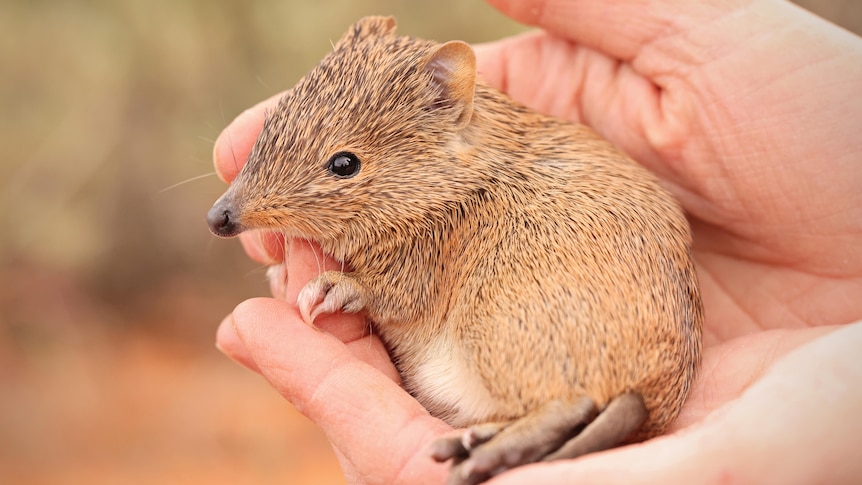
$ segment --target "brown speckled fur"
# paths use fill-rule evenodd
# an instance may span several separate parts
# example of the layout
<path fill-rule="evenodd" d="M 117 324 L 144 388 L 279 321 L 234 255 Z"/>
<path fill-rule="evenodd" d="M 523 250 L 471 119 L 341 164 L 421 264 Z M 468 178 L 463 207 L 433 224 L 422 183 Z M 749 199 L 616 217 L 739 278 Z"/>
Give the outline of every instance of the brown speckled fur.
<path fill-rule="evenodd" d="M 387 345 L 409 391 L 433 413 L 457 426 L 516 418 L 552 399 L 572 401 L 586 394 L 601 408 L 616 396 L 632 390 L 642 396 L 650 415 L 635 440 L 660 434 L 677 415 L 694 378 L 700 360 L 702 308 L 690 252 L 689 227 L 679 207 L 652 175 L 587 129 L 532 112 L 478 80 L 469 90 L 442 82 L 428 63 L 441 44 L 395 35 L 392 19 L 376 17 L 358 21 L 319 65 L 303 78 L 272 111 L 245 167 L 222 199 L 232 203 L 241 229 L 266 228 L 317 241 L 326 252 L 349 263 L 359 288 L 364 289 L 365 312 Z M 419 373 L 431 341 L 456 345 L 464 373 L 477 376 L 496 404 L 493 413 L 470 416 L 446 399 L 440 399 Z M 341 150 L 355 153 L 363 165 L 355 178 L 339 179 L 326 172 L 327 159 Z"/>

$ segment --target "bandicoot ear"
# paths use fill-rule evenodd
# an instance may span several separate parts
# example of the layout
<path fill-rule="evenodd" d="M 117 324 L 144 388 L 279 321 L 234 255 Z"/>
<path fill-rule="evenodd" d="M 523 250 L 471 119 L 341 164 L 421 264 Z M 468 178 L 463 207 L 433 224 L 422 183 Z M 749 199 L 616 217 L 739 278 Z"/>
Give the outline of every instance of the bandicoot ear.
<path fill-rule="evenodd" d="M 476 67 L 475 54 L 469 45 L 461 41 L 450 41 L 438 47 L 431 55 L 425 66 L 432 74 L 434 82 L 441 88 L 442 94 L 435 104 L 440 107 L 450 107 L 460 111 L 456 123 L 456 128 L 461 129 L 467 126 L 472 116 L 476 77 Z"/>
<path fill-rule="evenodd" d="M 388 16 L 366 16 L 355 22 L 341 38 L 337 43 L 336 46 L 344 43 L 355 42 L 372 37 L 381 37 L 394 34 L 396 30 L 396 21 L 394 17 Z"/>

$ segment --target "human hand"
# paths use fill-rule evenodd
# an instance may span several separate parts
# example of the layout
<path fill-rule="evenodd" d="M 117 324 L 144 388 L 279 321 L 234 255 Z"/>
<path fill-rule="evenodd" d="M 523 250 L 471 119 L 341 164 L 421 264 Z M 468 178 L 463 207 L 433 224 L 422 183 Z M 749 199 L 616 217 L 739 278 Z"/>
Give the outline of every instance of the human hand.
<path fill-rule="evenodd" d="M 787 475 L 803 482 L 813 478 L 833 483 L 854 472 L 855 461 L 845 460 L 830 469 L 832 481 L 821 470 L 783 465 L 780 475 L 763 463 L 820 464 L 853 448 L 845 439 L 857 436 L 858 421 L 847 421 L 862 401 L 862 389 L 845 384 L 859 379 L 856 352 L 862 345 L 862 322 L 827 336 L 835 327 L 768 332 L 706 348 L 701 373 L 672 431 L 685 430 L 638 446 L 625 447 L 570 462 L 531 465 L 502 475 L 492 482 L 554 484 L 575 480 L 579 483 L 649 483 L 708 482 L 723 478 L 739 478 L 741 469 L 755 483 L 791 483 L 784 480 Z M 339 268 L 338 262 L 318 263 L 324 255 L 304 241 L 291 240 L 289 250 L 286 285 L 275 289 L 284 300 L 252 299 L 238 306 L 219 328 L 218 345 L 230 357 L 262 375 L 300 411 L 326 431 L 350 484 L 442 484 L 448 468 L 434 462 L 428 453 L 431 442 L 452 429 L 430 415 L 398 385 L 399 377 L 383 346 L 357 314 L 338 314 L 319 317 L 316 330 L 303 322 L 293 302 L 304 284 L 323 270 Z M 780 444 L 803 443 L 791 449 L 761 445 L 763 437 L 778 438 Z M 771 434 L 772 427 L 784 432 Z M 829 407 L 824 401 L 841 404 Z"/>
<path fill-rule="evenodd" d="M 862 322 L 835 331 L 825 327 L 789 331 L 777 330 L 707 348 L 704 353 L 703 369 L 675 426 L 678 432 L 640 444 L 619 448 L 569 461 L 535 464 L 513 470 L 491 480 L 488 485 L 577 483 L 581 484 L 692 483 L 850 483 L 862 474 L 861 463 L 853 458 L 862 423 L 858 420 L 862 391 L 855 383 L 862 382 L 857 353 L 862 346 Z M 363 332 L 364 324 L 355 325 L 356 315 L 333 315 L 317 321 L 323 332 L 305 325 L 294 306 L 274 299 L 256 299 L 241 304 L 219 329 L 219 345 L 230 357 L 259 372 L 300 411 L 326 432 L 350 484 L 442 484 L 448 468 L 434 462 L 427 453 L 431 442 L 451 429 L 431 416 L 397 384 L 397 375 L 379 341 Z M 289 271 L 299 271 L 298 280 L 313 277 L 317 268 L 290 265 Z M 303 256 L 309 256 L 307 247 L 292 247 Z M 301 285 L 292 285 L 288 292 L 295 296 Z"/>
<path fill-rule="evenodd" d="M 690 213 L 695 236 L 695 255 L 705 301 L 707 342 L 703 372 L 676 426 L 698 424 L 677 437 L 692 439 L 672 442 L 689 449 L 718 423 L 738 428 L 758 409 L 748 397 L 727 405 L 753 381 L 761 389 L 760 372 L 789 349 L 821 336 L 827 329 L 770 332 L 723 343 L 728 339 L 763 329 L 849 323 L 859 318 L 860 275 L 859 230 L 860 145 L 855 136 L 854 113 L 861 113 L 853 90 L 860 78 L 858 40 L 784 5 L 753 1 L 734 16 L 721 12 L 710 3 L 637 6 L 643 2 L 583 2 L 528 2 L 499 6 L 515 17 L 543 27 L 569 40 L 538 32 L 477 48 L 483 76 L 522 102 L 540 110 L 589 124 L 660 175 Z M 229 355 L 259 371 L 328 433 L 352 482 L 394 483 L 396 478 L 426 476 L 439 481 L 443 471 L 423 456 L 424 446 L 448 428 L 416 408 L 417 404 L 390 380 L 397 378 L 381 344 L 366 334 L 365 324 L 349 316 L 334 316 L 320 327 L 348 343 L 342 347 L 328 335 L 298 329 L 291 307 L 267 300 L 254 300 L 239 307 L 219 332 L 219 344 Z M 261 125 L 269 101 L 243 114 L 227 129 L 216 145 L 216 162 L 225 178 L 232 178 L 235 161 L 244 161 Z M 259 260 L 280 259 L 282 243 L 274 235 L 243 235 L 245 247 Z M 287 266 L 315 261 L 306 251 L 294 247 Z M 660 454 L 664 441 L 655 440 L 634 449 Z M 287 286 L 305 284 L 302 275 L 291 269 Z M 543 72 L 543 84 L 514 74 Z M 801 390 L 817 379 L 802 372 L 798 385 Z M 803 367 L 805 355 L 793 358 L 784 368 Z M 353 372 L 348 379 L 333 369 L 343 367 Z M 710 428 L 701 419 L 715 409 Z M 276 281 L 275 294 L 290 296 Z M 763 34 L 752 40 L 745 37 L 761 28 Z M 551 467 L 580 466 L 582 460 Z M 595 456 L 613 456 L 629 448 Z M 297 350 L 314 349 L 313 357 Z"/>
<path fill-rule="evenodd" d="M 862 318 L 862 251 L 858 251 L 862 237 L 862 139 L 858 135 L 858 120 L 862 119 L 862 40 L 785 2 L 748 1 L 595 1 L 493 0 L 489 1 L 514 19 L 545 29 L 477 47 L 479 66 L 484 78 L 531 108 L 590 125 L 660 177 L 689 213 L 694 235 L 694 249 L 706 314 L 704 337 L 707 345 L 764 329 L 847 323 Z"/>

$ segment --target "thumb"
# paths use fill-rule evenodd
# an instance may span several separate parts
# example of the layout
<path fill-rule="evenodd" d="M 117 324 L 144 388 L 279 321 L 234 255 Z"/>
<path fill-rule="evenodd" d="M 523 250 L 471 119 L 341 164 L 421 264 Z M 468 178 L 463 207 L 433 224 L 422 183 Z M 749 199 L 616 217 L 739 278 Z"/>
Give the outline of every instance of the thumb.
<path fill-rule="evenodd" d="M 213 147 L 213 158 L 216 172 L 223 181 L 230 182 L 234 179 L 245 164 L 255 142 L 263 126 L 267 111 L 273 108 L 285 93 L 279 93 L 259 103 L 240 114 L 220 133 Z"/>
<path fill-rule="evenodd" d="M 752 2 L 746 0 L 701 2 L 694 9 L 688 2 L 668 1 L 618 0 L 611 2 L 604 0 L 575 0 L 563 1 L 541 0 L 487 0 L 491 5 L 516 21 L 541 28 L 558 36 L 589 47 L 619 60 L 630 61 L 640 54 L 646 46 L 658 40 L 699 25 L 705 25 L 742 8 Z"/>
<path fill-rule="evenodd" d="M 357 357 L 376 347 L 383 351 L 380 341 L 370 337 L 345 344 L 334 336 L 306 325 L 294 307 L 282 301 L 261 298 L 246 301 L 235 309 L 231 317 L 234 329 L 255 366 L 268 381 L 303 414 L 320 426 L 352 471 L 369 483 L 405 483 L 442 482 L 447 468 L 433 462 L 426 451 L 435 437 L 451 429 L 441 422 L 431 417 L 423 407 L 380 370 Z"/>

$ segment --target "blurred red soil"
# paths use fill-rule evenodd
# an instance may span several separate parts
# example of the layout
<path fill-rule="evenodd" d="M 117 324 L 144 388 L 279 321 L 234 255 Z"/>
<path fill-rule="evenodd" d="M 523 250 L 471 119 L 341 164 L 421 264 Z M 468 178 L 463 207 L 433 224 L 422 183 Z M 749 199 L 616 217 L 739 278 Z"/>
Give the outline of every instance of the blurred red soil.
<path fill-rule="evenodd" d="M 216 320 L 183 323 L 204 328 L 187 335 L 171 333 L 165 323 L 106 326 L 112 315 L 89 304 L 85 296 L 52 276 L 29 277 L 0 279 L 0 390 L 0 483 L 44 484 L 107 483 L 141 484 L 160 483 L 254 483 L 339 484 L 345 481 L 324 436 L 262 379 L 225 358 L 212 345 Z M 183 303 L 172 301 L 165 304 L 180 309 Z M 172 291 L 174 300 L 184 298 L 180 292 Z"/>

